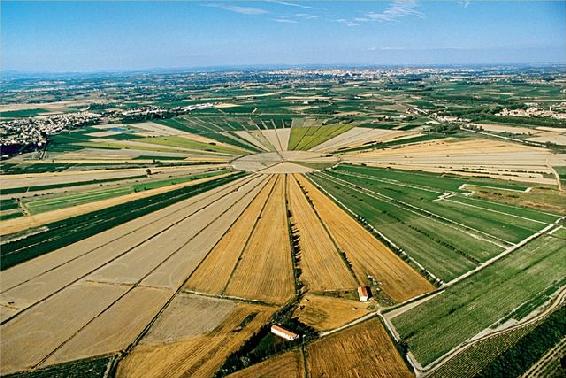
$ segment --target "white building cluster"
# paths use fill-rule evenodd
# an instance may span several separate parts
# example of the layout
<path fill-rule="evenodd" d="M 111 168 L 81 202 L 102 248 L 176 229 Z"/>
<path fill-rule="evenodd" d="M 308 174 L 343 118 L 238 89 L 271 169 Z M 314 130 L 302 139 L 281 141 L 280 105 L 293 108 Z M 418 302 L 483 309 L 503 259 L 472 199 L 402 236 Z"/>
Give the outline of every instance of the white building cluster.
<path fill-rule="evenodd" d="M 0 145 L 5 146 L 20 145 L 24 146 L 31 145 L 36 145 L 40 147 L 46 143 L 47 136 L 58 133 L 62 131 L 87 125 L 97 123 L 101 120 L 101 115 L 85 111 L 83 112 L 26 118 L 12 120 L 0 122 Z"/>

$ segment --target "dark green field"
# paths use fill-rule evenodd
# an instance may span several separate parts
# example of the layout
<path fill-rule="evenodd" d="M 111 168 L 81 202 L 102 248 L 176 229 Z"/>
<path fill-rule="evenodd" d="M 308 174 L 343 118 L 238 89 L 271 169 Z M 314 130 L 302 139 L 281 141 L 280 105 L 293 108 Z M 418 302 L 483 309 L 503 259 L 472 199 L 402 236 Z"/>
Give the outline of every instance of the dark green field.
<path fill-rule="evenodd" d="M 482 330 L 508 317 L 519 319 L 528 312 L 516 311 L 523 305 L 533 309 L 542 304 L 548 297 L 549 293 L 553 293 L 566 283 L 563 273 L 566 269 L 566 230 L 562 228 L 555 232 L 541 237 L 492 264 L 475 274 L 445 289 L 441 294 L 393 319 L 393 323 L 419 362 L 426 365 Z M 535 302 L 532 307 L 529 302 Z"/>

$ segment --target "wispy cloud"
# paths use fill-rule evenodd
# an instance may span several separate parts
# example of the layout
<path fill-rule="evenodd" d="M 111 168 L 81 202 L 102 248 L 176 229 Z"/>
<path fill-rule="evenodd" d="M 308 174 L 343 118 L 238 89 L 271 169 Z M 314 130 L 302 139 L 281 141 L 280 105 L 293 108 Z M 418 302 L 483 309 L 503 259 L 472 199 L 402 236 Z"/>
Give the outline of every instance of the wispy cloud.
<path fill-rule="evenodd" d="M 312 9 L 312 7 L 301 4 L 294 3 L 285 1 L 275 0 L 266 0 L 269 2 L 287 6 L 295 7 L 305 9 Z"/>
<path fill-rule="evenodd" d="M 218 8 L 237 13 L 245 15 L 260 15 L 265 14 L 270 12 L 262 8 L 252 7 L 245 7 L 227 4 L 221 3 L 210 3 L 204 5 L 208 7 Z"/>
<path fill-rule="evenodd" d="M 374 22 L 398 22 L 400 18 L 409 16 L 424 17 L 424 14 L 418 10 L 418 5 L 416 0 L 395 0 L 384 10 L 381 12 L 369 12 L 360 17 L 356 17 L 351 20 L 343 20 L 342 23 L 348 26 L 357 25 L 361 23 Z"/>
<path fill-rule="evenodd" d="M 371 21 L 386 22 L 398 21 L 398 19 L 404 17 L 408 16 L 412 16 L 423 17 L 423 13 L 417 10 L 417 4 L 415 0 L 394 0 L 385 10 L 381 12 L 369 12 L 363 17 L 358 19 L 358 21 L 363 22 Z"/>
<path fill-rule="evenodd" d="M 275 22 L 282 23 L 293 24 L 297 24 L 298 22 L 298 21 L 290 19 L 284 18 L 273 18 L 275 19 L 271 19 Z"/>
<path fill-rule="evenodd" d="M 299 13 L 295 14 L 295 17 L 305 19 L 305 20 L 316 19 L 320 17 L 317 15 L 302 13 Z"/>
<path fill-rule="evenodd" d="M 359 26 L 361 24 L 358 22 L 354 21 L 342 18 L 340 19 L 333 20 L 336 22 L 342 24 L 346 26 L 351 27 Z"/>
<path fill-rule="evenodd" d="M 368 51 L 391 51 L 391 50 L 395 51 L 399 51 L 406 50 L 406 48 L 402 47 L 385 46 L 381 47 L 375 47 L 373 46 L 368 48 Z"/>

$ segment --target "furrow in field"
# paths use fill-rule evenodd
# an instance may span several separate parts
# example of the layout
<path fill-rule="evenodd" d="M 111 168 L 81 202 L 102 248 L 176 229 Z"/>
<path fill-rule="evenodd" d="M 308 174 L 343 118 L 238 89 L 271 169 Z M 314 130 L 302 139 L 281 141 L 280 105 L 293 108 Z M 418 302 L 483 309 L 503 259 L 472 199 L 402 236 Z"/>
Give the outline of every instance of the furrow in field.
<path fill-rule="evenodd" d="M 108 280 L 110 282 L 132 282 L 123 277 L 137 277 L 140 271 L 151 267 L 137 263 L 132 266 L 126 263 L 132 259 L 126 256 L 133 251 L 148 250 L 147 245 L 155 245 L 156 241 L 163 241 L 164 239 L 183 235 L 185 241 L 190 237 L 173 231 L 180 230 L 183 224 L 192 224 L 191 219 L 202 214 L 209 214 L 218 208 L 218 202 L 237 197 L 240 188 L 244 192 L 251 189 L 260 182 L 261 178 L 246 181 L 240 186 L 231 187 L 230 191 L 221 191 L 201 202 L 194 202 L 180 212 L 176 212 L 162 218 L 160 223 L 153 223 L 138 232 L 134 232 L 110 244 L 106 244 L 100 249 L 97 244 L 91 244 L 94 248 L 79 258 L 61 265 L 2 294 L 2 303 L 6 303 L 11 307 L 21 311 L 59 291 L 66 286 L 87 275 L 101 268 L 113 270 L 116 274 L 123 271 L 122 276 L 118 275 Z M 152 251 L 170 252 L 173 244 L 170 239 L 164 246 L 155 247 Z M 72 245 L 59 252 L 65 257 L 77 252 Z M 148 256 L 142 254 L 132 253 L 136 257 L 134 261 L 144 261 L 141 256 Z M 164 256 L 158 253 L 150 253 L 151 257 Z M 16 271 L 25 271 L 25 264 Z M 94 237 L 99 242 L 105 239 Z M 99 278 L 103 280 L 105 276 L 101 274 Z M 182 242 L 177 239 L 177 243 Z M 122 259 L 127 259 L 125 263 Z"/>
<path fill-rule="evenodd" d="M 272 314 L 275 309 L 268 307 L 239 303 L 229 314 L 220 325 L 218 325 L 211 331 L 200 333 L 194 332 L 189 336 L 165 341 L 153 336 L 154 329 L 161 334 L 172 335 L 178 334 L 178 324 L 167 321 L 161 324 L 157 324 L 139 344 L 119 363 L 116 376 L 120 378 L 127 377 L 185 377 L 189 376 L 200 377 L 210 377 L 219 369 L 229 355 L 234 352 L 264 324 Z M 190 314 L 192 310 L 186 309 Z M 182 321 L 187 321 L 184 317 Z"/>
<path fill-rule="evenodd" d="M 37 306 L 35 310 L 23 314 L 7 326 L 2 326 L 1 330 L 0 347 L 2 351 L 2 359 L 0 359 L 0 371 L 2 375 L 30 368 L 40 362 L 45 356 L 50 351 L 56 348 L 101 311 L 126 292 L 129 288 L 120 286 L 82 283 L 74 285 L 49 301 L 44 302 Z M 85 298 L 89 298 L 86 305 Z M 68 316 L 71 312 L 73 316 Z"/>
<path fill-rule="evenodd" d="M 292 222 L 296 228 L 299 238 L 300 257 L 297 262 L 301 270 L 301 280 L 311 291 L 332 291 L 356 288 L 359 284 L 348 268 L 345 262 L 340 256 L 338 250 L 305 197 L 295 178 L 291 178 L 288 182 L 289 203 Z"/>
<path fill-rule="evenodd" d="M 50 328 L 65 336 L 50 344 L 30 347 L 32 358 L 18 362 L 16 370 L 77 359 L 87 355 L 112 353 L 128 347 L 131 343 L 169 302 L 198 263 L 202 259 L 259 192 L 261 188 L 258 184 L 264 180 L 260 180 L 234 197 L 226 210 L 218 209 L 220 215 L 210 214 L 213 219 L 205 225 L 206 232 L 201 232 L 171 254 L 163 261 L 141 276 L 133 284 L 106 285 L 100 282 L 90 283 L 86 280 L 66 288 L 18 318 L 14 322 L 4 326 L 2 330 L 10 332 L 21 323 L 19 319 L 37 318 L 37 322 L 41 323 L 37 316 L 42 313 L 42 306 L 47 303 L 57 302 L 79 285 L 95 285 L 121 289 L 119 295 L 103 306 L 97 306 L 95 311 L 89 313 L 91 318 L 85 317 L 67 332 L 56 331 L 65 326 L 70 317 L 75 317 L 75 311 L 71 311 L 63 306 L 57 309 L 59 316 Z M 33 335 L 26 334 L 21 342 L 32 343 Z M 106 342 L 95 342 L 102 335 Z M 7 344 L 13 341 L 2 338 Z M 8 363 L 16 358 L 10 357 Z M 90 307 L 90 302 L 83 306 Z"/>
<path fill-rule="evenodd" d="M 204 293 L 217 294 L 221 294 L 228 283 L 230 276 L 246 246 L 258 221 L 267 203 L 268 198 L 274 187 L 277 178 L 273 176 L 268 184 L 250 205 L 244 213 L 211 252 L 191 277 L 185 287 L 186 289 Z"/>
<path fill-rule="evenodd" d="M 350 262 L 358 280 L 369 284 L 375 281 L 386 296 L 397 302 L 403 301 L 426 292 L 433 290 L 433 286 L 423 277 L 415 271 L 382 243 L 376 239 L 359 224 L 322 193 L 308 180 L 302 176 L 295 176 L 315 209 L 335 240 Z"/>
<path fill-rule="evenodd" d="M 246 195 L 248 191 L 253 191 L 253 186 L 261 183 L 260 178 L 251 182 L 241 190 L 230 193 L 220 198 L 205 208 L 179 223 L 167 232 L 162 233 L 126 254 L 121 256 L 109 264 L 89 275 L 87 279 L 98 281 L 128 284 L 135 282 L 155 266 L 159 265 L 171 254 L 186 245 L 204 230 L 210 222 L 215 220 L 217 214 L 223 214 L 225 209 L 229 209 Z"/>
<path fill-rule="evenodd" d="M 275 147 L 276 151 L 280 152 L 284 150 L 282 146 L 281 145 L 279 138 L 277 136 L 277 131 L 279 130 L 273 129 L 268 129 L 270 130 L 266 130 L 262 131 L 262 133 L 267 140 Z"/>
<path fill-rule="evenodd" d="M 280 174 L 273 193 L 271 195 L 265 209 L 265 215 L 260 220 L 254 230 L 246 249 L 243 253 L 241 259 L 228 284 L 225 293 L 233 296 L 279 303 L 283 303 L 294 295 L 294 283 L 285 201 L 285 179 Z"/>
<path fill-rule="evenodd" d="M 155 233 L 163 230 L 180 219 L 191 214 L 196 210 L 210 202 L 216 200 L 230 191 L 247 182 L 251 178 L 245 178 L 234 181 L 191 198 L 174 204 L 162 210 L 140 217 L 78 242 L 45 255 L 41 255 L 23 264 L 17 265 L 2 272 L 2 278 L 3 284 L 2 293 L 55 269 L 68 262 L 72 261 L 98 249 L 105 247 L 116 250 L 116 243 L 123 241 L 125 245 L 136 245 Z"/>

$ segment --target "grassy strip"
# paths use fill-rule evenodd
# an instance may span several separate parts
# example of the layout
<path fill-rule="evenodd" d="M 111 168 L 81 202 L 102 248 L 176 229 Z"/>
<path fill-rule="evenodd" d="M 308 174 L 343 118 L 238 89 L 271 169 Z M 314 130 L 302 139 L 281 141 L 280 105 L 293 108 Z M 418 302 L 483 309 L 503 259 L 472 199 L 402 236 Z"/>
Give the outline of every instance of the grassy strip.
<path fill-rule="evenodd" d="M 247 154 L 246 150 L 239 149 L 234 147 L 228 146 L 217 145 L 213 143 L 206 143 L 185 138 L 178 136 L 165 136 L 163 137 L 152 137 L 141 140 L 141 142 L 153 144 L 170 147 L 177 147 L 209 152 L 214 152 L 224 154 L 236 155 Z"/>
<path fill-rule="evenodd" d="M 171 205 L 230 182 L 247 174 L 240 172 L 228 176 L 190 186 L 181 188 L 168 192 L 137 200 L 132 201 L 49 224 L 42 227 L 43 230 L 28 237 L 3 244 L 0 253 L 0 270 L 4 270 L 17 264 L 21 263 L 84 239 L 136 218 L 164 208 Z"/>
<path fill-rule="evenodd" d="M 219 170 L 209 171 L 201 173 L 183 177 L 179 177 L 151 182 L 139 184 L 133 186 L 134 192 L 139 192 L 158 188 L 166 186 L 174 185 L 198 179 L 204 178 L 211 177 L 223 174 L 230 172 L 224 168 Z"/>
<path fill-rule="evenodd" d="M 15 199 L 5 199 L 0 201 L 0 209 L 1 211 L 17 209 L 19 208 L 19 204 L 17 200 Z M 5 193 L 3 190 L 1 191 L 4 193 Z"/>
<path fill-rule="evenodd" d="M 131 160 L 151 160 L 155 161 L 166 160 L 182 160 L 186 159 L 186 156 L 170 156 L 150 155 L 140 155 L 136 157 Z"/>
<path fill-rule="evenodd" d="M 522 191 L 526 190 L 528 186 L 520 183 L 508 182 L 500 180 L 485 178 L 468 178 L 455 175 L 434 173 L 421 171 L 408 171 L 351 165 L 344 164 L 337 167 L 337 170 L 351 171 L 371 175 L 376 177 L 408 182 L 414 185 L 418 185 L 437 189 L 441 191 L 449 191 L 458 192 L 461 185 L 489 186 L 490 187 Z"/>
<path fill-rule="evenodd" d="M 441 294 L 393 319 L 393 323 L 419 362 L 425 366 L 458 345 L 486 328 L 497 324 L 511 315 L 519 306 L 535 297 L 561 280 L 566 269 L 566 230 L 562 229 L 550 235 L 546 235 L 531 242 L 513 253 L 485 268 L 472 276 L 449 287 Z"/>
<path fill-rule="evenodd" d="M 0 214 L 0 221 L 2 221 L 20 217 L 24 215 L 23 212 L 19 211 L 14 211 L 16 212 L 12 212 L 4 214 Z"/>
<path fill-rule="evenodd" d="M 353 128 L 353 125 L 337 125 L 333 126 L 323 126 L 316 128 L 313 133 L 309 135 L 302 138 L 300 142 L 295 149 L 302 150 L 307 150 L 316 146 L 332 138 Z"/>
<path fill-rule="evenodd" d="M 76 164 L 64 163 L 45 163 L 25 164 L 3 163 L 0 168 L 0 172 L 5 175 L 14 174 L 38 173 L 55 172 L 66 170 L 75 165 Z"/>
<path fill-rule="evenodd" d="M 377 142 L 371 143 L 356 147 L 348 148 L 339 148 L 338 151 L 340 153 L 361 151 L 368 150 L 381 149 L 407 144 L 420 142 L 444 138 L 449 137 L 453 137 L 453 135 L 449 135 L 433 133 L 428 133 L 428 134 L 412 137 L 410 138 L 398 139 L 386 142 Z"/>
<path fill-rule="evenodd" d="M 226 173 L 226 170 L 216 170 L 214 171 L 206 172 L 187 176 L 155 181 L 151 181 L 139 184 L 133 184 L 115 187 L 110 187 L 74 193 L 66 193 L 52 198 L 36 199 L 33 198 L 25 203 L 25 205 L 32 215 L 48 211 L 60 209 L 95 201 L 98 201 L 124 195 L 176 184 Z"/>
<path fill-rule="evenodd" d="M 11 118 L 16 118 L 31 117 L 36 116 L 42 113 L 49 112 L 49 110 L 48 109 L 38 108 L 31 108 L 29 109 L 25 109 L 9 111 L 4 111 L 0 113 L 1 118 L 2 117 Z"/>
<path fill-rule="evenodd" d="M 105 377 L 114 357 L 115 356 L 105 356 L 103 357 L 98 357 L 82 359 L 65 363 L 53 365 L 42 369 L 32 371 L 28 371 L 11 374 L 4 376 L 7 378 L 100 378 Z"/>
<path fill-rule="evenodd" d="M 182 116 L 164 120 L 157 120 L 154 122 L 162 124 L 181 131 L 198 135 L 230 145 L 238 147 L 249 151 L 250 150 L 257 152 L 261 152 L 261 150 L 253 146 L 250 146 L 232 138 L 228 137 L 220 132 L 215 132 L 191 122 L 190 117 L 183 118 Z"/>
<path fill-rule="evenodd" d="M 22 193 L 40 191 L 61 188 L 68 187 L 83 186 L 92 185 L 110 182 L 117 181 L 132 179 L 143 178 L 148 177 L 145 175 L 138 175 L 134 176 L 119 178 L 97 179 L 87 181 L 79 182 L 74 182 L 50 185 L 32 186 L 12 188 L 2 189 L 0 192 L 3 194 Z"/>

